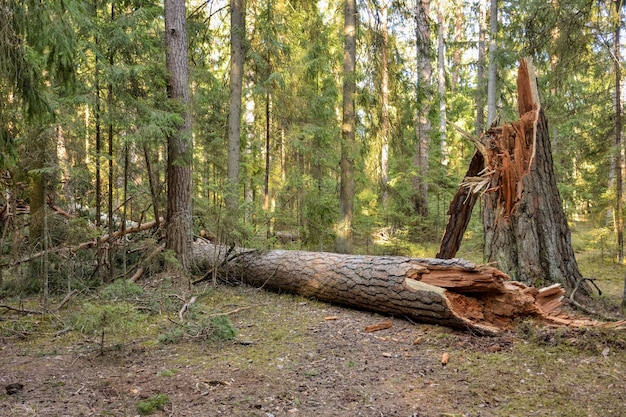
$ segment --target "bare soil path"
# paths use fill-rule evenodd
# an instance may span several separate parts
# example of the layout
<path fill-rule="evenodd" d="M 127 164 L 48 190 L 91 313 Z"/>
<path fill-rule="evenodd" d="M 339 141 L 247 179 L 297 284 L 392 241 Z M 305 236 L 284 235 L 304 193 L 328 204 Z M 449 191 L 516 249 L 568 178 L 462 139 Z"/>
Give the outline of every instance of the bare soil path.
<path fill-rule="evenodd" d="M 37 317 L 20 317 L 30 321 L 28 331 L 17 332 L 16 315 L 5 311 L 0 317 L 0 416 L 138 416 L 137 401 L 165 393 L 171 402 L 155 412 L 154 416 L 321 416 L 531 416 L 626 416 L 626 335 L 618 332 L 548 330 L 524 322 L 516 334 L 486 337 L 333 306 L 298 297 L 271 294 L 247 288 L 218 287 L 199 302 L 200 313 L 240 310 L 228 316 L 239 333 L 234 341 L 202 341 L 186 340 L 173 344 L 159 344 L 156 337 L 165 330 L 163 321 L 147 320 L 142 334 L 128 335 L 119 347 L 111 346 L 101 356 L 96 343 L 70 332 L 55 338 L 52 330 L 37 331 Z M 390 320 L 392 327 L 368 333 L 365 327 Z M 18 383 L 24 386 L 12 395 L 5 394 L 5 386 Z M 450 358 L 447 366 L 440 363 L 445 352 Z"/>

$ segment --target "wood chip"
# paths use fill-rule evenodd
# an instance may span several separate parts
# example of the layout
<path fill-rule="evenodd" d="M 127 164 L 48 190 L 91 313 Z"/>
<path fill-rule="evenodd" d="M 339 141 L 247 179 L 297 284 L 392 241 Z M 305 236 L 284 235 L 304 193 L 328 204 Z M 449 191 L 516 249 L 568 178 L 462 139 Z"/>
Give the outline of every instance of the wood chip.
<path fill-rule="evenodd" d="M 391 328 L 393 325 L 391 321 L 385 321 L 377 324 L 371 325 L 370 325 L 365 328 L 365 332 L 369 333 L 386 329 Z"/>
<path fill-rule="evenodd" d="M 502 350 L 502 347 L 498 344 L 493 344 L 489 346 L 488 349 L 490 352 L 494 353 L 498 352 Z"/>

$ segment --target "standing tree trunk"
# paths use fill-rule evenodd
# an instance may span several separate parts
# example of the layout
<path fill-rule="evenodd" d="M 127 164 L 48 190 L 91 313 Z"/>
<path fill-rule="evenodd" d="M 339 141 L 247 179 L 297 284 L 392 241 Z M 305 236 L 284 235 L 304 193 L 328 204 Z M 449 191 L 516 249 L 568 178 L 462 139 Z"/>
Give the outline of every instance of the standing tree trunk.
<path fill-rule="evenodd" d="M 387 200 L 387 192 L 389 169 L 389 93 L 388 58 L 388 8 L 385 0 L 381 0 L 381 35 L 382 39 L 381 48 L 381 200 L 384 206 Z"/>
<path fill-rule="evenodd" d="M 271 226 L 272 222 L 271 220 L 270 205 L 269 184 L 271 153 L 271 99 L 270 88 L 268 84 L 266 93 L 265 112 L 265 158 L 264 181 L 264 191 L 263 208 L 267 216 L 266 233 L 266 238 L 270 240 L 271 234 Z M 268 77 L 269 79 L 270 58 L 268 49 L 267 64 L 268 62 Z"/>
<path fill-rule="evenodd" d="M 484 159 L 485 169 L 481 176 L 468 175 L 457 194 L 485 192 L 484 196 L 485 206 L 483 216 L 485 236 L 485 259 L 489 262 L 496 262 L 498 267 L 516 280 L 534 285 L 541 285 L 547 282 L 561 283 L 570 292 L 580 283 L 582 277 L 575 259 L 569 229 L 558 190 L 553 165 L 547 122 L 539 101 L 534 71 L 530 62 L 524 59 L 520 65 L 518 76 L 518 106 L 520 118 L 517 122 L 489 129 L 482 141 L 476 144 Z M 447 230 L 457 228 L 456 233 L 462 235 L 465 227 L 452 213 Z M 449 257 L 454 256 L 456 249 L 447 247 L 448 243 L 442 242 L 440 253 Z M 460 210 L 451 205 L 451 212 Z M 587 288 L 583 286 L 581 293 L 588 292 Z"/>
<path fill-rule="evenodd" d="M 412 203 L 415 213 L 423 217 L 428 217 L 428 173 L 430 138 L 430 132 L 431 126 L 429 117 L 431 96 L 432 91 L 431 80 L 432 71 L 431 60 L 430 26 L 429 22 L 430 6 L 429 0 L 418 0 L 416 7 L 416 26 L 417 72 L 416 95 L 417 106 L 416 115 L 416 151 L 414 155 L 413 162 L 416 172 L 412 179 Z"/>
<path fill-rule="evenodd" d="M 238 221 L 238 198 L 240 166 L 240 135 L 242 96 L 242 85 L 244 60 L 245 18 L 246 0 L 230 0 L 231 16 L 231 58 L 230 75 L 228 129 L 228 138 L 227 185 L 225 201 L 229 223 L 229 227 L 233 227 Z"/>
<path fill-rule="evenodd" d="M 485 96 L 484 92 L 485 82 L 486 56 L 485 58 L 486 47 L 485 43 L 486 29 L 486 0 L 479 0 L 479 13 L 478 22 L 479 26 L 478 41 L 477 85 L 476 92 L 476 136 L 480 137 L 485 130 L 485 116 L 484 112 L 485 102 Z"/>
<path fill-rule="evenodd" d="M 537 92 L 534 71 L 530 62 L 525 60 L 520 65 L 518 77 L 518 107 L 521 121 L 500 127 L 500 134 L 491 129 L 488 135 L 486 166 L 488 170 L 495 173 L 490 188 L 498 187 L 498 191 L 485 194 L 484 224 L 485 230 L 485 257 L 490 262 L 497 262 L 500 268 L 507 272 L 515 279 L 528 283 L 541 284 L 545 281 L 558 282 L 571 292 L 582 278 L 577 265 L 571 243 L 571 236 L 556 182 L 550 145 L 548 125 Z"/>
<path fill-rule="evenodd" d="M 454 42 L 455 41 L 453 58 L 452 79 L 451 87 L 452 91 L 456 91 L 460 81 L 460 76 L 459 72 L 461 68 L 461 46 L 463 39 L 463 28 L 464 6 L 464 1 L 456 0 L 454 6 L 456 10 L 455 19 Z"/>
<path fill-rule="evenodd" d="M 184 270 L 187 270 L 190 264 L 192 237 L 192 208 L 191 185 L 192 149 L 189 79 L 185 0 L 165 0 L 166 56 L 166 63 L 169 74 L 168 87 L 168 97 L 175 101 L 180 110 L 183 121 L 175 133 L 168 137 L 167 180 L 167 207 L 166 248 L 175 251 Z"/>
<path fill-rule="evenodd" d="M 489 56 L 488 79 L 488 90 L 487 94 L 488 108 L 487 122 L 489 127 L 493 123 L 496 117 L 496 79 L 497 75 L 495 57 L 497 48 L 496 39 L 497 39 L 498 23 L 497 13 L 498 9 L 498 0 L 491 0 L 490 6 L 489 33 Z"/>
<path fill-rule="evenodd" d="M 352 252 L 353 239 L 352 232 L 353 212 L 355 188 L 354 179 L 355 137 L 355 124 L 354 95 L 356 91 L 355 69 L 356 65 L 356 25 L 357 21 L 356 0 L 345 0 L 344 45 L 343 97 L 343 111 L 341 144 L 340 173 L 339 218 L 337 226 L 336 251 L 342 253 L 348 253 Z"/>
<path fill-rule="evenodd" d="M 445 65 L 445 23 L 443 17 L 443 11 L 445 4 L 445 0 L 438 0 L 437 11 L 438 39 L 438 48 L 437 46 L 438 56 L 437 62 L 438 70 L 438 77 L 440 121 L 439 127 L 440 141 L 441 161 L 442 165 L 447 165 L 447 142 L 446 138 L 447 132 L 446 125 L 447 121 L 446 108 L 446 88 Z"/>
<path fill-rule="evenodd" d="M 620 264 L 624 262 L 623 214 L 623 192 L 622 147 L 623 149 L 622 138 L 621 105 L 621 61 L 620 52 L 621 48 L 620 41 L 621 17 L 621 10 L 622 2 L 615 0 L 616 14 L 616 20 L 614 46 L 615 85 L 615 138 L 614 142 L 615 148 L 615 182 L 616 192 L 615 225 L 617 237 L 617 257 Z"/>

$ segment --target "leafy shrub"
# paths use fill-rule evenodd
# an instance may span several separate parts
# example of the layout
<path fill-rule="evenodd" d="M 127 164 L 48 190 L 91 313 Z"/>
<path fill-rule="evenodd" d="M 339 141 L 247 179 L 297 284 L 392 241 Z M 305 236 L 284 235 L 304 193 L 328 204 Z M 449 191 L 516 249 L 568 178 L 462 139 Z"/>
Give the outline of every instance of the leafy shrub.
<path fill-rule="evenodd" d="M 147 399 L 137 402 L 136 407 L 137 411 L 142 415 L 150 415 L 161 409 L 161 410 L 167 405 L 172 403 L 167 394 L 158 394 Z"/>
<path fill-rule="evenodd" d="M 230 340 L 234 339 L 237 335 L 237 329 L 233 325 L 229 318 L 225 315 L 220 315 L 218 316 L 210 317 L 206 325 L 207 331 L 207 335 L 210 339 L 217 340 Z"/>
<path fill-rule="evenodd" d="M 103 288 L 100 293 L 101 297 L 106 300 L 127 299 L 141 295 L 143 293 L 143 289 L 132 281 L 120 279 Z"/>
<path fill-rule="evenodd" d="M 176 327 L 169 330 L 165 333 L 158 336 L 159 343 L 164 344 L 174 344 L 180 342 L 185 335 L 185 331 L 180 327 Z"/>

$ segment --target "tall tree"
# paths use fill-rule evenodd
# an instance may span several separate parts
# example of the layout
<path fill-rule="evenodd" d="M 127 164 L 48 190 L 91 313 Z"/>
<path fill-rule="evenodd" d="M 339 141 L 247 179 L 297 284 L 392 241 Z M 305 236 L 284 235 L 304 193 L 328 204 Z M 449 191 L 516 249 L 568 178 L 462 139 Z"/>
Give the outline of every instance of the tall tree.
<path fill-rule="evenodd" d="M 489 29 L 489 55 L 488 59 L 489 63 L 488 70 L 488 80 L 487 103 L 488 110 L 487 119 L 488 125 L 491 125 L 494 121 L 496 117 L 496 93 L 497 83 L 496 85 L 497 71 L 495 57 L 497 48 L 498 16 L 498 0 L 491 0 L 490 6 Z"/>
<path fill-rule="evenodd" d="M 381 0 L 381 49 L 381 199 L 384 205 L 387 199 L 387 191 L 389 172 L 389 86 L 388 63 L 388 46 L 389 42 L 388 25 L 388 8 L 386 0 Z"/>
<path fill-rule="evenodd" d="M 351 253 L 353 244 L 353 213 L 355 190 L 354 171 L 355 145 L 355 130 L 356 124 L 354 104 L 354 96 L 356 89 L 355 69 L 356 65 L 356 27 L 357 21 L 356 0 L 345 0 L 344 17 L 344 57 L 343 80 L 343 109 L 341 143 L 340 176 L 339 217 L 337 227 L 336 250 L 340 253 Z"/>
<path fill-rule="evenodd" d="M 445 65 L 445 27 L 444 14 L 445 0 L 438 0 L 437 9 L 437 68 L 439 95 L 439 122 L 440 143 L 441 159 L 442 165 L 447 165 L 447 142 L 446 138 L 447 134 L 446 123 L 447 123 L 446 106 L 446 88 Z"/>
<path fill-rule="evenodd" d="M 477 72 L 476 105 L 476 136 L 481 136 L 485 129 L 485 116 L 484 112 L 486 94 L 485 93 L 486 47 L 485 43 L 486 31 L 486 0 L 479 0 L 478 9 L 478 51 Z"/>
<path fill-rule="evenodd" d="M 230 0 L 230 17 L 231 23 L 230 40 L 230 52 L 231 56 L 230 71 L 230 82 L 228 128 L 228 151 L 226 200 L 227 216 L 231 216 L 229 227 L 233 227 L 237 223 L 238 215 L 238 198 L 240 166 L 241 117 L 243 72 L 245 49 L 245 20 L 246 0 Z"/>
<path fill-rule="evenodd" d="M 165 0 L 166 65 L 169 75 L 167 87 L 168 95 L 182 119 L 173 133 L 167 137 L 167 207 L 166 248 L 175 251 L 182 266 L 186 270 L 190 265 L 192 237 L 192 197 L 191 192 L 192 148 L 190 104 L 189 76 L 185 0 Z"/>
<path fill-rule="evenodd" d="M 615 222 L 617 238 L 618 261 L 621 265 L 624 261 L 623 212 L 623 170 L 622 151 L 623 147 L 622 138 L 622 119 L 621 86 L 621 57 L 620 53 L 621 49 L 620 41 L 621 21 L 621 14 L 622 0 L 614 0 L 616 18 L 614 40 L 614 52 L 615 82 L 615 135 L 614 139 L 615 151 L 615 177 L 616 197 Z"/>
<path fill-rule="evenodd" d="M 432 93 L 431 78 L 432 74 L 430 28 L 430 0 L 417 0 L 415 9 L 416 31 L 416 50 L 417 70 L 416 75 L 417 79 L 416 86 L 416 119 L 415 123 L 416 139 L 416 150 L 414 154 L 413 163 L 416 172 L 412 178 L 412 203 L 415 213 L 424 217 L 428 216 L 428 172 L 431 124 L 429 117 Z"/>

